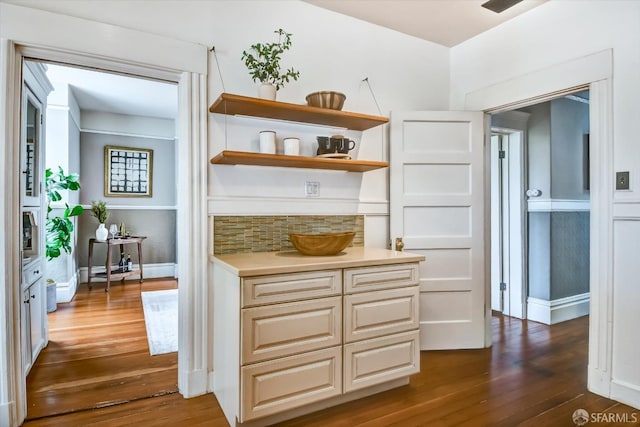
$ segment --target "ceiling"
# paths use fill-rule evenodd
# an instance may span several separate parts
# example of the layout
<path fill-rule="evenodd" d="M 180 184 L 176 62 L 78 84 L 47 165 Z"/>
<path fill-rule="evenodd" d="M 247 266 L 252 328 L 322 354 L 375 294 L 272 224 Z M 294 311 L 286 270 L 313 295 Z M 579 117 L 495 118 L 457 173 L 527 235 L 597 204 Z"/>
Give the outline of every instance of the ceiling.
<path fill-rule="evenodd" d="M 512 7 L 499 14 L 480 6 L 488 0 L 327 0 L 304 0 L 305 2 L 368 22 L 382 26 L 448 47 L 453 47 L 516 16 L 528 11 L 549 0 L 524 0 Z"/>
<path fill-rule="evenodd" d="M 308 3 L 442 45 L 448 47 L 454 46 L 516 16 L 526 12 L 549 0 L 524 0 L 507 10 L 498 14 L 480 6 L 487 0 L 302 0 Z M 177 118 L 177 85 L 110 73 L 100 72 L 79 68 L 48 64 L 47 74 L 54 85 L 61 83 L 69 84 L 81 109 L 129 115 L 138 115 L 173 119 Z"/>
<path fill-rule="evenodd" d="M 100 72 L 79 68 L 47 64 L 47 75 L 54 87 L 61 84 L 69 84 L 76 100 L 81 110 L 87 110 L 107 112 L 121 114 L 173 119 L 177 118 L 177 85 L 146 79 L 110 73 Z"/>

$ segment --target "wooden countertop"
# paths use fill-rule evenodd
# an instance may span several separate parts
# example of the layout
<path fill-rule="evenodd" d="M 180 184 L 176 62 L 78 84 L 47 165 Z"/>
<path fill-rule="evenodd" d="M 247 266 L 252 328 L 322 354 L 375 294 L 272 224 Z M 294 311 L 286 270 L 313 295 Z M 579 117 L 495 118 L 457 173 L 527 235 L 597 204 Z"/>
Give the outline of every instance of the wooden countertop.
<path fill-rule="evenodd" d="M 211 256 L 211 261 L 241 277 L 332 269 L 406 263 L 424 261 L 425 257 L 421 255 L 378 248 L 356 247 L 349 247 L 339 254 L 334 256 L 306 256 L 294 250 L 290 251 L 229 254 Z"/>

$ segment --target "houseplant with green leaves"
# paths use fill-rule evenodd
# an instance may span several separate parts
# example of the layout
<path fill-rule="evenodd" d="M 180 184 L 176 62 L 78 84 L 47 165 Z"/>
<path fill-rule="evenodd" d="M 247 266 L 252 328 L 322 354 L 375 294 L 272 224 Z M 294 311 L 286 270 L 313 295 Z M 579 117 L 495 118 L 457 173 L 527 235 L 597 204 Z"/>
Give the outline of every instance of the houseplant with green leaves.
<path fill-rule="evenodd" d="M 254 82 L 260 82 L 259 94 L 260 98 L 275 99 L 276 91 L 283 87 L 285 83 L 288 83 L 299 78 L 300 73 L 292 67 L 283 71 L 280 64 L 284 52 L 290 49 L 292 45 L 291 38 L 292 34 L 286 32 L 281 28 L 273 32 L 278 34 L 278 41 L 270 43 L 256 43 L 251 45 L 249 51 L 243 51 L 242 58 Z"/>
<path fill-rule="evenodd" d="M 99 227 L 96 231 L 96 240 L 100 241 L 104 241 L 107 239 L 109 231 L 106 228 L 105 224 L 109 214 L 108 210 L 104 201 L 91 201 L 91 214 L 97 219 L 99 223 Z"/>
<path fill-rule="evenodd" d="M 77 174 L 65 174 L 62 167 L 58 167 L 58 171 L 54 173 L 50 167 L 45 172 L 45 190 L 47 198 L 47 210 L 45 226 L 46 230 L 46 254 L 47 260 L 51 260 L 60 256 L 63 251 L 69 254 L 71 253 L 71 236 L 74 229 L 72 218 L 81 215 L 84 211 L 83 207 L 79 205 L 71 207 L 66 203 L 61 215 L 57 216 L 52 215 L 53 208 L 51 204 L 62 200 L 62 196 L 60 192 L 64 190 L 74 191 L 78 191 L 80 188 L 79 178 Z"/>

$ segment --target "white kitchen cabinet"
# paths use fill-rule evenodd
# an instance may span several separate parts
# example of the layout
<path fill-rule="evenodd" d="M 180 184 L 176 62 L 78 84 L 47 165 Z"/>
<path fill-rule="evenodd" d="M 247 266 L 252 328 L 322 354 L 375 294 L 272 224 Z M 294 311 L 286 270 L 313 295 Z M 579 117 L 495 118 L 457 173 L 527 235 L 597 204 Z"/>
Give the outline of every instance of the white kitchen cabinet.
<path fill-rule="evenodd" d="M 22 267 L 22 277 L 19 285 L 22 291 L 21 318 L 21 331 L 24 375 L 28 374 L 40 352 L 48 343 L 48 333 L 45 280 L 45 235 L 46 203 L 44 190 L 45 186 L 45 142 L 44 138 L 46 102 L 49 93 L 53 88 L 45 75 L 45 65 L 37 62 L 26 62 L 23 68 L 24 82 L 22 89 L 21 162 L 20 186 L 22 245 L 21 251 Z"/>
<path fill-rule="evenodd" d="M 46 293 L 42 269 L 41 261 L 38 260 L 30 264 L 25 270 L 23 277 L 27 281 L 23 283 L 21 316 L 22 324 L 22 334 L 23 356 L 24 375 L 28 374 L 40 352 L 46 345 L 47 341 L 46 302 Z"/>
<path fill-rule="evenodd" d="M 214 258 L 214 374 L 213 389 L 230 425 L 266 425 L 391 388 L 406 384 L 409 376 L 419 371 L 418 293 L 417 264 L 425 257 L 380 249 L 348 248 L 345 256 L 335 257 L 278 256 L 274 253 L 219 255 Z"/>

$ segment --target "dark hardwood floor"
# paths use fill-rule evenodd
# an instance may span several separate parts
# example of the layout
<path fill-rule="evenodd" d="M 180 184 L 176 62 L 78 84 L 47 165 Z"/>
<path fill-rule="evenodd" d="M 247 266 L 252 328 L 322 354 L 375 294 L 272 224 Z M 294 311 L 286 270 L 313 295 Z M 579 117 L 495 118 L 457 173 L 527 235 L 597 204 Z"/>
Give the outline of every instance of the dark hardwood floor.
<path fill-rule="evenodd" d="M 586 390 L 588 333 L 588 316 L 549 327 L 545 325 L 495 315 L 493 319 L 493 347 L 489 349 L 421 352 L 421 373 L 412 376 L 409 385 L 282 423 L 281 426 L 359 426 L 363 427 L 406 426 L 575 426 L 571 416 L 578 408 L 599 415 L 597 426 L 640 426 L 640 410 L 597 396 Z M 170 282 L 145 281 L 143 285 L 114 286 L 107 297 L 99 287 L 88 293 L 82 286 L 73 310 L 61 306 L 54 316 L 49 347 L 41 356 L 28 380 L 29 417 L 42 416 L 47 413 L 75 412 L 28 421 L 24 426 L 224 426 L 228 425 L 214 396 L 210 394 L 186 400 L 175 392 L 177 356 L 148 356 L 139 291 L 170 287 Z M 69 327 L 79 334 L 65 334 Z"/>

